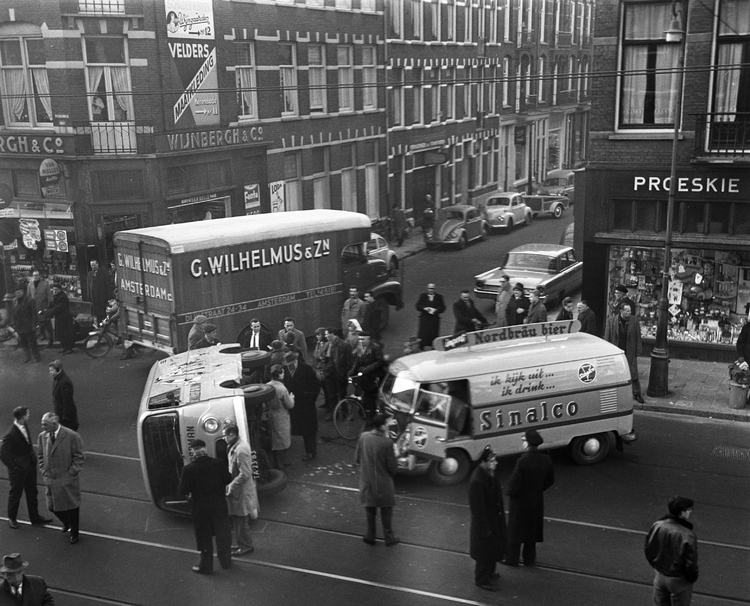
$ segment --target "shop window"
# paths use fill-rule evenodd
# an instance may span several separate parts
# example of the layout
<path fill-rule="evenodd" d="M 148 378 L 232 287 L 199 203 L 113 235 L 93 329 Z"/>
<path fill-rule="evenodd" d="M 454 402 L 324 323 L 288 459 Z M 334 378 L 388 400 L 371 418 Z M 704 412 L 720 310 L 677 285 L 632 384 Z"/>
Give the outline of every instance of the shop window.
<path fill-rule="evenodd" d="M 231 168 L 228 160 L 214 162 L 168 167 L 167 172 L 167 184 L 168 194 L 177 194 L 196 191 L 204 191 L 208 189 L 215 189 L 229 186 L 231 178 Z"/>
<path fill-rule="evenodd" d="M 4 122 L 5 126 L 19 126 L 32 127 L 40 125 L 52 125 L 52 111 L 43 38 L 19 38 L 0 40 L 0 87 L 3 91 L 2 102 Z"/>
<path fill-rule="evenodd" d="M 94 193 L 95 197 L 100 200 L 125 200 L 142 199 L 144 196 L 143 192 L 142 171 L 99 171 L 93 173 L 92 177 Z"/>
<path fill-rule="evenodd" d="M 705 204 L 701 202 L 685 202 L 683 205 L 683 233 L 705 233 Z"/>
<path fill-rule="evenodd" d="M 27 171 L 15 170 L 13 173 L 13 185 L 14 195 L 18 197 L 40 197 L 41 193 L 40 191 L 39 176 L 37 171 Z"/>
<path fill-rule="evenodd" d="M 733 229 L 733 233 L 739 235 L 750 235 L 750 203 L 736 203 L 734 206 L 734 218 L 732 222 Z"/>
<path fill-rule="evenodd" d="M 633 212 L 632 207 L 632 202 L 629 200 L 616 200 L 612 206 L 612 230 L 621 231 L 632 231 L 632 216 Z"/>
<path fill-rule="evenodd" d="M 657 222 L 657 214 L 658 202 L 651 200 L 641 200 L 636 202 L 636 224 L 635 231 L 644 231 L 651 232 L 655 231 Z"/>
<path fill-rule="evenodd" d="M 711 203 L 709 206 L 709 234 L 730 234 L 729 230 L 731 209 L 731 204 L 727 203 Z"/>

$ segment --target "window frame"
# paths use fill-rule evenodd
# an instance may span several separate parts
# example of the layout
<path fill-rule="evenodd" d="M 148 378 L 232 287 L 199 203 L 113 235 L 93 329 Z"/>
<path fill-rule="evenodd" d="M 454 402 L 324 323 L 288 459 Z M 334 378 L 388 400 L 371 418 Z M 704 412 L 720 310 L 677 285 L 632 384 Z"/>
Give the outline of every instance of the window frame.
<path fill-rule="evenodd" d="M 4 126 L 10 128 L 50 128 L 53 124 L 53 115 L 49 115 L 50 121 L 39 120 L 37 102 L 44 108 L 44 102 L 41 98 L 46 97 L 52 114 L 52 99 L 49 92 L 45 95 L 39 92 L 34 72 L 43 70 L 48 90 L 49 88 L 49 79 L 46 67 L 46 51 L 44 64 L 30 64 L 30 55 L 28 47 L 28 41 L 42 41 L 42 49 L 44 53 L 44 38 L 40 35 L 11 35 L 0 37 L 0 44 L 6 42 L 17 41 L 19 46 L 21 65 L 3 65 L 0 55 L 0 80 L 3 84 L 3 90 L 10 90 L 5 80 L 5 73 L 13 71 L 21 71 L 23 75 L 24 87 L 26 91 L 24 95 L 24 101 L 28 121 L 19 121 L 13 120 L 14 114 L 11 107 L 11 100 L 3 94 L 2 103 Z"/>
<path fill-rule="evenodd" d="M 338 95 L 338 109 L 339 113 L 350 113 L 355 111 L 354 84 L 354 54 L 352 45 L 336 45 L 336 55 L 337 61 L 336 68 L 338 79 L 337 85 Z M 347 63 L 341 64 L 341 51 L 346 51 L 347 55 Z"/>
<path fill-rule="evenodd" d="M 299 88 L 297 74 L 297 47 L 296 43 L 290 42 L 283 42 L 280 46 L 290 49 L 291 64 L 279 62 L 279 85 L 282 99 L 281 112 L 281 117 L 294 117 L 299 116 Z M 285 86 L 284 77 L 285 72 L 289 76 L 290 80 L 288 85 Z"/>
<path fill-rule="evenodd" d="M 257 66 L 255 56 L 255 44 L 251 41 L 244 40 L 236 42 L 235 53 L 236 62 L 235 69 L 235 84 L 237 92 L 238 112 L 238 120 L 255 120 L 259 119 L 257 88 Z M 250 60 L 250 64 L 243 64 L 239 63 L 240 57 L 236 54 L 240 46 L 249 49 L 248 56 Z M 249 73 L 250 79 L 250 84 L 249 88 L 242 88 L 240 78 L 243 73 Z M 246 95 L 250 97 L 250 102 L 254 111 L 245 114 Z"/>
<path fill-rule="evenodd" d="M 309 44 L 307 47 L 307 58 L 309 93 L 309 110 L 311 114 L 328 114 L 327 101 L 327 77 L 326 54 L 326 44 Z M 311 58 L 310 51 L 315 48 L 320 49 L 320 64 L 315 64 L 311 63 Z M 317 74 L 321 81 L 314 83 L 313 81 L 313 74 Z M 320 102 L 313 102 L 315 94 L 320 94 Z"/>
<path fill-rule="evenodd" d="M 378 64 L 377 57 L 377 47 L 373 45 L 364 45 L 362 48 L 362 65 L 363 103 L 363 109 L 368 110 L 373 110 L 378 108 L 377 85 L 377 68 Z M 368 52 L 372 53 L 371 60 L 368 64 L 366 56 Z"/>
<path fill-rule="evenodd" d="M 90 122 L 103 124 L 118 123 L 131 123 L 135 121 L 133 98 L 132 80 L 130 70 L 129 46 L 127 36 L 119 34 L 96 34 L 92 35 L 82 35 L 81 42 L 83 49 L 84 71 L 88 101 L 87 106 Z M 123 63 L 107 62 L 90 62 L 88 55 L 87 42 L 97 39 L 116 39 L 122 41 L 123 55 Z M 113 70 L 123 68 L 127 78 L 128 92 L 126 96 L 128 103 L 128 110 L 119 109 L 121 111 L 127 111 L 127 118 L 123 120 L 116 120 L 119 105 L 115 97 L 116 93 L 114 89 Z M 107 109 L 107 119 L 96 118 L 94 112 L 97 98 L 101 99 L 102 95 L 99 91 L 99 86 L 104 83 L 103 101 L 105 105 L 103 109 Z M 100 68 L 104 69 L 99 84 L 94 91 L 91 79 L 92 68 Z M 109 120 L 110 112 L 115 116 Z"/>

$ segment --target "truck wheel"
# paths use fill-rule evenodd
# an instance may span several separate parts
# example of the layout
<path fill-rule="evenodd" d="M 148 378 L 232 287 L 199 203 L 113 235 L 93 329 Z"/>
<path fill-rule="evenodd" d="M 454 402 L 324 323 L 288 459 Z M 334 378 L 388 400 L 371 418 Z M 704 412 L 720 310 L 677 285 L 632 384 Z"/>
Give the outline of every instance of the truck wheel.
<path fill-rule="evenodd" d="M 285 488 L 287 481 L 287 476 L 283 471 L 275 469 L 270 469 L 271 479 L 267 482 L 262 484 L 258 483 L 257 486 L 257 492 L 265 497 L 275 495 Z"/>
<path fill-rule="evenodd" d="M 609 433 L 600 433 L 592 435 L 576 437 L 571 441 L 570 448 L 571 455 L 575 463 L 582 465 L 592 465 L 601 462 L 608 454 L 610 447 Z"/>
<path fill-rule="evenodd" d="M 461 250 L 465 249 L 468 243 L 468 241 L 465 233 L 462 233 L 462 234 L 459 239 L 458 244 L 458 248 Z"/>
<path fill-rule="evenodd" d="M 378 297 L 379 301 L 381 302 L 382 310 L 383 310 L 382 319 L 380 325 L 381 332 L 385 330 L 389 324 L 390 314 L 390 306 L 387 301 L 384 297 Z"/>
<path fill-rule="evenodd" d="M 259 405 L 272 400 L 276 394 L 275 388 L 273 386 L 265 384 L 253 384 L 242 386 L 243 395 L 246 405 Z"/>
<path fill-rule="evenodd" d="M 562 216 L 564 210 L 562 205 L 558 205 L 554 208 L 553 215 L 554 217 L 558 219 Z"/>
<path fill-rule="evenodd" d="M 450 486 L 458 484 L 464 480 L 468 474 L 471 466 L 471 461 L 468 455 L 464 450 L 453 449 L 448 451 L 445 459 L 441 461 L 433 461 L 428 470 L 428 477 L 432 483 L 441 486 Z"/>

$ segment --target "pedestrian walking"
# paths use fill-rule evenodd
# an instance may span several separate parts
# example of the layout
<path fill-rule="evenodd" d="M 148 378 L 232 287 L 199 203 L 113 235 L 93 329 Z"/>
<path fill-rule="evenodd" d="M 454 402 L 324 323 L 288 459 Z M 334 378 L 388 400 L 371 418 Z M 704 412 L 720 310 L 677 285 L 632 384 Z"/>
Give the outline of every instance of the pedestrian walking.
<path fill-rule="evenodd" d="M 207 316 L 200 314 L 193 318 L 193 324 L 188 335 L 188 350 L 195 349 L 196 346 L 201 340 L 205 334 L 204 327 L 207 322 Z"/>
<path fill-rule="evenodd" d="M 38 436 L 37 445 L 37 457 L 43 480 L 47 507 L 61 522 L 63 534 L 70 531 L 70 544 L 76 544 L 79 539 L 79 528 L 81 499 L 79 474 L 82 470 L 85 458 L 83 443 L 78 433 L 61 425 L 57 414 L 49 412 L 43 415 L 41 423 L 43 430 Z"/>
<path fill-rule="evenodd" d="M 693 524 L 688 521 L 693 509 L 694 503 L 692 499 L 676 495 L 668 501 L 668 513 L 652 525 L 645 540 L 645 556 L 655 573 L 653 584 L 654 589 L 653 598 L 655 606 L 689 606 L 691 602 L 693 587 L 699 576 L 697 546 L 697 538 L 693 530 Z"/>
<path fill-rule="evenodd" d="M 47 347 L 52 347 L 54 337 L 51 323 L 49 319 L 44 318 L 43 313 L 52 301 L 52 297 L 48 281 L 41 277 L 39 270 L 34 270 L 32 274 L 32 280 L 28 283 L 27 293 L 35 302 L 37 314 L 41 317 L 40 322 L 41 338 L 47 339 Z"/>
<path fill-rule="evenodd" d="M 495 308 L 496 320 L 496 326 L 501 327 L 508 326 L 508 305 L 513 295 L 510 285 L 509 278 L 506 274 L 502 274 L 499 278 L 499 286 L 496 298 Z"/>
<path fill-rule="evenodd" d="M 13 302 L 13 320 L 14 328 L 18 335 L 19 343 L 25 355 L 25 359 L 23 363 L 28 363 L 32 361 L 32 357 L 37 363 L 41 361 L 36 335 L 38 320 L 35 301 L 27 293 L 27 287 L 24 283 L 20 282 L 15 286 L 15 298 Z"/>
<path fill-rule="evenodd" d="M 471 517 L 470 532 L 470 556 L 475 562 L 475 572 L 474 577 L 475 585 L 488 591 L 498 591 L 492 581 L 500 576 L 496 570 L 497 562 L 501 562 L 505 554 L 507 539 L 505 512 L 501 485 L 497 476 L 497 460 L 496 455 L 488 445 L 480 456 L 479 463 L 473 472 L 469 482 L 469 504 Z"/>
<path fill-rule="evenodd" d="M 343 336 L 347 338 L 349 331 L 348 320 L 355 320 L 361 325 L 364 318 L 364 313 L 366 304 L 363 300 L 359 298 L 359 292 L 357 287 L 351 287 L 349 290 L 349 297 L 344 303 L 342 307 L 341 320 Z"/>
<path fill-rule="evenodd" d="M 360 467 L 359 485 L 360 501 L 365 507 L 367 522 L 367 529 L 362 541 L 373 546 L 376 541 L 376 521 L 378 508 L 380 508 L 385 544 L 391 546 L 401 542 L 394 532 L 392 526 L 392 515 L 395 504 L 395 491 L 393 477 L 396 473 L 398 467 L 393 448 L 393 442 L 386 435 L 387 417 L 379 412 L 372 419 L 372 429 L 360 435 L 355 454 L 355 461 Z"/>
<path fill-rule="evenodd" d="M 203 325 L 204 334 L 202 338 L 194 345 L 192 349 L 201 349 L 220 344 L 218 337 L 218 328 L 215 324 L 207 323 Z"/>
<path fill-rule="evenodd" d="M 544 505 L 543 494 L 554 482 L 554 474 L 550 457 L 538 451 L 538 447 L 543 443 L 543 437 L 534 429 L 528 429 L 523 436 L 523 445 L 526 451 L 516 462 L 508 484 L 507 493 L 509 500 L 508 533 L 508 552 L 503 563 L 510 566 L 518 566 L 520 554 L 525 566 L 534 566 L 536 561 L 536 543 L 543 542 Z"/>
<path fill-rule="evenodd" d="M 529 294 L 529 307 L 527 316 L 524 321 L 525 324 L 538 323 L 547 321 L 547 311 L 543 300 L 544 296 L 544 292 L 540 287 L 532 289 Z"/>
<path fill-rule="evenodd" d="M 42 577 L 25 574 L 24 570 L 30 566 L 28 562 L 23 560 L 18 552 L 4 556 L 0 572 L 3 578 L 2 587 L 0 587 L 0 604 L 20 604 L 24 606 L 54 606 L 54 599 Z"/>
<path fill-rule="evenodd" d="M 294 319 L 291 317 L 286 317 L 284 320 L 284 326 L 278 333 L 277 339 L 285 343 L 293 345 L 297 349 L 301 359 L 304 361 L 306 360 L 307 347 L 306 340 L 304 333 L 296 328 Z M 293 334 L 293 338 L 289 337 Z"/>
<path fill-rule="evenodd" d="M 284 384 L 293 397 L 294 401 L 294 406 L 289 412 L 291 423 L 291 435 L 303 437 L 305 454 L 302 460 L 307 461 L 315 459 L 317 455 L 317 440 L 318 424 L 316 402 L 321 389 L 320 384 L 312 367 L 300 359 L 296 352 L 288 352 L 285 358 L 286 369 L 284 375 Z"/>
<path fill-rule="evenodd" d="M 644 403 L 641 391 L 637 361 L 637 357 L 642 351 L 642 344 L 639 321 L 632 314 L 633 304 L 624 303 L 620 307 L 618 313 L 608 318 L 606 323 L 604 339 L 615 345 L 624 351 L 629 366 L 631 377 L 631 387 L 633 399 L 640 403 Z"/>
<path fill-rule="evenodd" d="M 273 386 L 276 392 L 275 397 L 267 403 L 267 412 L 274 466 L 277 469 L 282 470 L 287 466 L 286 459 L 286 454 L 291 445 L 291 423 L 289 411 L 295 406 L 294 396 L 289 392 L 284 384 L 285 368 L 280 365 L 273 365 L 270 370 L 271 380 L 267 383 Z"/>
<path fill-rule="evenodd" d="M 373 340 L 382 343 L 382 332 L 387 324 L 388 315 L 387 302 L 383 299 L 376 299 L 371 291 L 364 292 L 365 309 L 362 324 L 363 331 L 369 332 Z"/>
<path fill-rule="evenodd" d="M 486 318 L 479 312 L 470 296 L 470 290 L 461 290 L 460 297 L 453 305 L 453 311 L 455 319 L 454 333 L 475 331 L 481 328 L 482 325 L 487 323 Z"/>
<path fill-rule="evenodd" d="M 74 389 L 72 381 L 64 370 L 61 360 L 55 360 L 49 364 L 49 374 L 52 378 L 52 389 L 53 409 L 59 420 L 60 424 L 74 431 L 78 431 L 79 425 L 77 414 L 77 409 L 74 398 Z"/>
<path fill-rule="evenodd" d="M 252 468 L 252 451 L 249 443 L 239 436 L 239 428 L 235 425 L 226 425 L 223 430 L 223 435 L 227 444 L 228 467 L 232 480 L 226 487 L 227 505 L 232 524 L 232 536 L 231 555 L 236 556 L 252 553 L 254 549 L 250 528 L 250 521 L 258 518 L 259 512 L 259 503 L 256 484 Z"/>
<path fill-rule="evenodd" d="M 560 321 L 573 320 L 573 299 L 570 297 L 565 297 L 562 302 L 562 308 L 557 317 L 555 321 Z"/>
<path fill-rule="evenodd" d="M 393 226 L 394 236 L 399 247 L 403 245 L 407 224 L 404 211 L 400 207 L 398 203 L 394 203 L 391 209 L 390 215 L 391 225 Z"/>
<path fill-rule="evenodd" d="M 91 260 L 90 263 L 91 270 L 88 274 L 87 279 L 88 295 L 91 302 L 94 315 L 99 323 L 103 320 L 106 314 L 107 301 L 114 296 L 114 282 L 107 266 L 100 266 L 99 260 Z"/>
<path fill-rule="evenodd" d="M 365 409 L 372 414 L 377 410 L 377 394 L 379 386 L 387 370 L 387 364 L 384 357 L 382 346 L 371 339 L 370 333 L 362 332 L 359 336 L 359 344 L 353 354 L 353 363 L 349 372 L 350 376 L 359 376 L 358 388 L 362 396 L 362 403 Z"/>
<path fill-rule="evenodd" d="M 205 442 L 197 438 L 190 445 L 192 461 L 183 470 L 179 486 L 179 493 L 190 496 L 192 509 L 192 519 L 196 540 L 197 549 L 200 553 L 200 564 L 192 566 L 192 571 L 199 574 L 213 574 L 213 537 L 216 536 L 216 551 L 221 566 L 224 570 L 231 568 L 231 554 L 232 532 L 226 496 L 226 486 L 233 480 L 226 463 L 208 455 Z"/>
<path fill-rule="evenodd" d="M 446 311 L 446 306 L 442 295 L 436 292 L 436 287 L 434 283 L 429 283 L 426 288 L 426 292 L 422 293 L 419 297 L 416 304 L 416 308 L 419 313 L 419 320 L 417 337 L 420 342 L 420 349 L 432 348 L 432 344 L 435 338 L 440 337 L 440 327 L 441 315 Z"/>
<path fill-rule="evenodd" d="M 527 316 L 530 304 L 529 300 L 524 293 L 525 291 L 523 283 L 515 283 L 512 289 L 513 298 L 509 301 L 507 310 L 508 324 L 510 326 L 523 324 Z"/>
<path fill-rule="evenodd" d="M 597 324 L 595 313 L 590 309 L 586 300 L 581 300 L 577 306 L 577 310 L 578 314 L 577 318 L 581 325 L 580 333 L 581 332 L 594 335 L 598 335 Z"/>
<path fill-rule="evenodd" d="M 70 311 L 70 303 L 67 295 L 58 282 L 51 285 L 52 300 L 44 314 L 45 318 L 55 318 L 55 337 L 60 343 L 64 355 L 73 353 L 73 348 L 75 344 L 75 326 L 73 317 Z"/>
<path fill-rule="evenodd" d="M 30 413 L 28 407 L 18 406 L 13 411 L 13 424 L 3 438 L 0 447 L 0 459 L 7 468 L 9 476 L 9 487 L 7 508 L 8 524 L 11 529 L 19 529 L 17 518 L 22 496 L 25 492 L 27 511 L 32 525 L 44 525 L 50 523 L 51 519 L 40 516 L 38 508 L 37 477 L 37 459 L 33 446 L 33 441 L 28 424 Z"/>

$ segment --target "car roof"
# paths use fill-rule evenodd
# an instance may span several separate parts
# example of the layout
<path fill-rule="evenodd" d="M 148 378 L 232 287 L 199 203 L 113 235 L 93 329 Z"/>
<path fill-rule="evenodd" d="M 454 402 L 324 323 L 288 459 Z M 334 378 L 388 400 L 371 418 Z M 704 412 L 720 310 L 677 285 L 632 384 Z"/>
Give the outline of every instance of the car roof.
<path fill-rule="evenodd" d="M 554 256 L 567 250 L 573 250 L 572 247 L 558 244 L 538 243 L 529 243 L 516 247 L 509 251 L 509 254 L 519 252 L 532 253 L 536 253 L 544 255 Z"/>
<path fill-rule="evenodd" d="M 574 171 L 569 169 L 555 169 L 547 173 L 547 178 L 567 177 L 574 173 Z"/>

